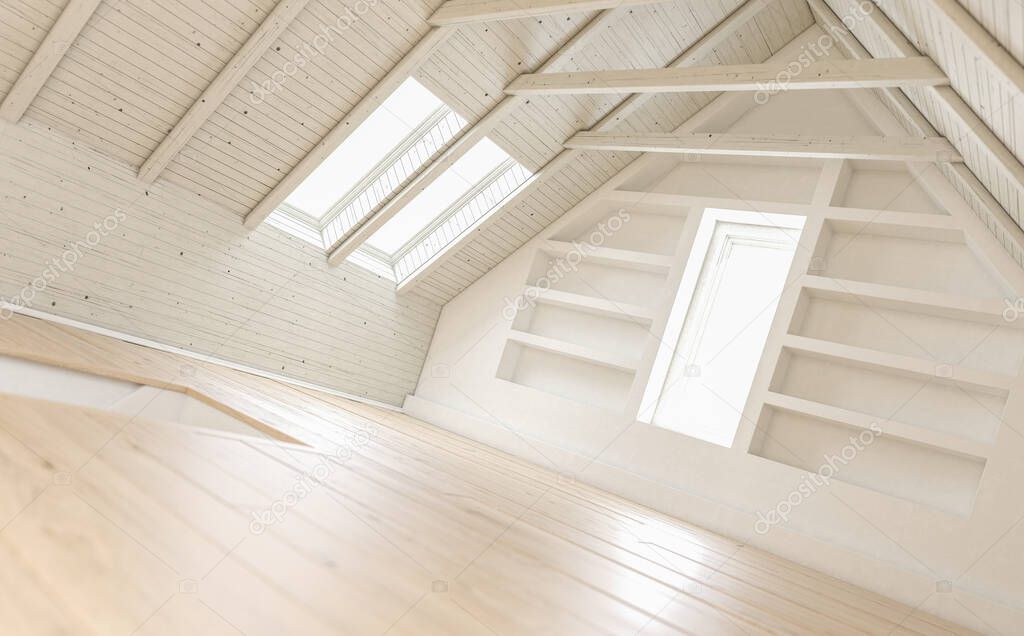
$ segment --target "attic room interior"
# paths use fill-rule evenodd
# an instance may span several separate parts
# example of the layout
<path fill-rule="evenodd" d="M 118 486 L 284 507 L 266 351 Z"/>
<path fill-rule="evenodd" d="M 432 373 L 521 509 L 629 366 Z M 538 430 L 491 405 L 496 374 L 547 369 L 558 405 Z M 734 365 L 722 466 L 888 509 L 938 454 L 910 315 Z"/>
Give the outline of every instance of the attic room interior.
<path fill-rule="evenodd" d="M 1024 634 L 1024 40 L 1024 1 L 1001 0 L 0 0 L 0 635 L 499 635 Z"/>

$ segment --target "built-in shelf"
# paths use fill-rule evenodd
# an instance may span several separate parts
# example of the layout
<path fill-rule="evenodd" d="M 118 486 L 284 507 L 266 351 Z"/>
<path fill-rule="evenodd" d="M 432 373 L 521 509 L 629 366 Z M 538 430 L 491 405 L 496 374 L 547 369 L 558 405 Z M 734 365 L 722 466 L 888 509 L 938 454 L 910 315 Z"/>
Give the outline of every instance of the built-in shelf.
<path fill-rule="evenodd" d="M 808 217 L 823 217 L 841 228 L 847 228 L 890 236 L 956 242 L 963 242 L 963 231 L 949 215 L 820 205 L 800 203 L 659 193 L 648 193 L 617 190 L 606 193 L 607 200 L 619 202 L 625 205 L 637 203 L 669 209 L 684 210 L 691 208 L 713 208 L 775 214 L 790 214 Z"/>
<path fill-rule="evenodd" d="M 657 344 L 651 333 L 675 268 L 681 264 L 680 245 L 689 210 L 661 206 L 638 199 L 622 201 L 596 196 L 552 225 L 538 241 L 526 277 L 526 287 L 517 306 L 495 375 L 497 379 L 567 400 L 617 412 L 627 408 L 641 374 L 639 370 L 645 354 Z"/>
<path fill-rule="evenodd" d="M 856 234 L 861 233 L 919 240 L 925 240 L 954 243 L 964 243 L 964 232 L 950 216 L 908 212 L 865 210 L 852 208 L 828 207 L 823 209 L 824 216 L 834 231 Z"/>
<path fill-rule="evenodd" d="M 509 334 L 509 341 L 528 347 L 613 369 L 621 371 L 635 372 L 639 363 L 636 358 L 606 351 L 602 351 L 580 345 L 517 330 L 511 330 Z"/>
<path fill-rule="evenodd" d="M 571 309 L 586 313 L 648 324 L 652 322 L 654 317 L 653 310 L 647 307 L 579 294 L 551 289 L 546 289 L 532 286 L 527 288 L 526 295 L 537 298 L 537 302 Z"/>
<path fill-rule="evenodd" d="M 1007 396 L 1015 379 L 1005 375 L 957 366 L 934 361 L 796 335 L 786 334 L 783 343 L 784 348 L 808 355 L 837 359 L 848 363 L 902 373 L 1002 396 Z"/>
<path fill-rule="evenodd" d="M 1001 276 L 995 276 L 950 217 L 929 214 L 880 212 L 852 215 L 850 209 L 840 209 L 835 213 L 843 218 L 826 218 L 820 237 L 814 249 L 815 260 L 809 273 L 846 280 L 853 280 L 985 300 L 1001 300 L 1011 293 Z"/>
<path fill-rule="evenodd" d="M 814 418 L 840 424 L 854 429 L 875 430 L 881 431 L 881 435 L 974 458 L 983 459 L 987 458 L 991 451 L 991 446 L 980 442 L 911 424 L 878 418 L 870 415 L 775 392 L 769 392 L 766 397 L 765 404 L 774 408 L 784 410 Z"/>
<path fill-rule="evenodd" d="M 995 325 L 1024 328 L 1024 320 L 1015 323 L 1007 322 L 1002 315 L 1006 305 L 1002 301 L 973 298 L 931 291 L 867 282 L 812 275 L 805 275 L 801 281 L 803 288 L 813 297 L 847 300 L 851 299 L 870 306 L 903 311 L 912 311 L 938 317 L 976 322 Z"/>
<path fill-rule="evenodd" d="M 749 452 L 755 455 L 811 473 L 924 505 L 963 517 L 971 515 L 989 450 L 982 444 L 923 429 L 780 394 L 769 394 L 758 419 L 757 430 Z M 871 425 L 876 424 L 880 434 Z"/>
<path fill-rule="evenodd" d="M 672 268 L 674 261 L 673 256 L 628 250 L 598 247 L 583 243 L 575 243 L 564 241 L 548 240 L 543 243 L 543 250 L 551 256 L 572 260 L 574 254 L 579 254 L 575 258 L 593 263 L 642 271 L 660 273 L 666 273 Z"/>

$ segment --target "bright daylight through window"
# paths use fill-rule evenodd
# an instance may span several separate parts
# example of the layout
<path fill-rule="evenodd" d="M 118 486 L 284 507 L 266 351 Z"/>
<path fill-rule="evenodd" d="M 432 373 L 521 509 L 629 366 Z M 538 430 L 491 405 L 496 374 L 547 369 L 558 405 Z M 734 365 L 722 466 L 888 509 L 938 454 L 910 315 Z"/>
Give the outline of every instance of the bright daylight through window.
<path fill-rule="evenodd" d="M 675 301 L 639 415 L 640 420 L 726 447 L 733 443 L 798 242 L 804 221 L 802 217 L 707 209 L 704 215 Z"/>
<path fill-rule="evenodd" d="M 368 173 L 436 112 L 447 109 L 443 102 L 415 80 L 409 78 L 378 108 L 286 199 L 286 204 L 316 219 L 321 219 Z M 460 117 L 458 129 L 465 124 Z"/>
<path fill-rule="evenodd" d="M 470 150 L 447 171 L 418 196 L 397 215 L 369 239 L 370 244 L 388 253 L 395 253 L 410 239 L 437 217 L 439 212 L 447 209 L 472 187 L 510 160 L 510 156 L 488 139 L 484 139 Z"/>
<path fill-rule="evenodd" d="M 430 163 L 457 135 L 467 122 L 415 79 L 409 78 L 362 123 L 286 200 L 268 220 L 271 224 L 327 251 L 341 243 Z M 476 144 L 374 233 L 358 251 L 360 265 L 371 259 L 376 269 L 401 280 L 452 242 L 459 235 L 533 175 L 487 137 Z"/>

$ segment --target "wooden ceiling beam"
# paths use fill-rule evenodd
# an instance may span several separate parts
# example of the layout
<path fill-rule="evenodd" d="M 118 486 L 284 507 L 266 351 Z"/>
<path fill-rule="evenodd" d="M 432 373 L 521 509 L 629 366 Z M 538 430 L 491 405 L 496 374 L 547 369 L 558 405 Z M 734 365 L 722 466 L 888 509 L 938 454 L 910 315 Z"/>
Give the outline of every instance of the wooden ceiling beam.
<path fill-rule="evenodd" d="M 821 60 L 801 66 L 798 71 L 790 71 L 788 66 L 773 64 L 724 65 L 700 67 L 533 74 L 520 75 L 506 90 L 508 94 L 529 95 L 636 93 L 735 92 L 777 92 L 791 90 L 852 89 L 904 86 L 936 86 L 949 84 L 948 78 L 928 57 L 855 60 Z"/>
<path fill-rule="evenodd" d="M 330 252 L 328 259 L 330 265 L 339 265 L 378 230 L 442 175 L 472 148 L 515 111 L 527 99 L 519 96 L 507 96 L 477 122 L 463 131 L 461 135 L 424 167 L 421 172 L 399 189 L 394 195 L 368 214 L 366 219 Z M 537 71 L 543 71 L 557 66 L 570 58 L 582 45 L 601 32 L 620 16 L 613 10 L 606 10 L 591 20 L 557 51 L 548 58 Z"/>
<path fill-rule="evenodd" d="M 297 165 L 248 213 L 244 220 L 245 227 L 255 229 L 332 153 L 426 60 L 455 32 L 454 27 L 432 27 L 417 43 L 346 115 Z"/>
<path fill-rule="evenodd" d="M 290 24 L 306 6 L 309 0 L 280 0 L 273 10 L 229 61 L 140 167 L 138 177 L 145 183 L 152 183 L 174 159 L 266 52 L 269 47 L 280 37 Z"/>
<path fill-rule="evenodd" d="M 477 233 L 496 221 L 502 209 L 511 209 L 533 195 L 538 186 L 565 168 L 584 151 L 564 149 L 539 170 L 527 188 L 522 188 L 489 214 L 479 219 L 453 243 L 430 259 L 398 285 L 397 292 L 404 293 L 411 291 L 457 253 L 461 247 Z M 669 64 L 667 68 L 680 68 L 698 64 L 732 37 L 739 29 L 747 24 L 760 12 L 778 0 L 747 0 L 684 51 Z M 651 98 L 652 94 L 634 94 L 627 97 L 591 128 L 595 131 L 610 131 L 643 106 Z"/>
<path fill-rule="evenodd" d="M 880 136 L 858 137 L 839 136 L 813 137 L 797 135 L 761 135 L 692 133 L 688 134 L 668 133 L 647 133 L 623 135 L 582 131 L 565 143 L 565 147 L 586 150 L 642 152 L 700 155 L 799 158 L 924 162 L 960 162 L 962 158 L 948 141 L 941 137 L 906 137 Z"/>
<path fill-rule="evenodd" d="M 15 123 L 19 121 L 54 70 L 83 29 L 102 0 L 70 0 L 29 61 L 8 93 L 0 107 L 0 118 L 8 122 Z"/>
<path fill-rule="evenodd" d="M 467 24 L 490 21 L 519 19 L 558 13 L 583 12 L 658 3 L 665 0 L 489 0 L 468 2 L 464 0 L 450 0 L 434 12 L 428 20 L 431 25 L 440 26 Z"/>

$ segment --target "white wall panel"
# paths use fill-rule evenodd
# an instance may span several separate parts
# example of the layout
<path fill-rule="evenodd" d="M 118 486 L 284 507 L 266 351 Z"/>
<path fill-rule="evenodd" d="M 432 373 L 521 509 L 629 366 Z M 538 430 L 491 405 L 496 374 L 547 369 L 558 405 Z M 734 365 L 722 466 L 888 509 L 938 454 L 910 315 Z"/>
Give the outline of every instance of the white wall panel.
<path fill-rule="evenodd" d="M 439 312 L 439 306 L 415 296 L 396 298 L 393 283 L 352 265 L 330 270 L 317 250 L 268 226 L 248 235 L 234 216 L 175 185 L 161 185 L 143 190 L 129 169 L 34 125 L 5 128 L 0 144 L 0 235 L 0 294 L 6 299 L 18 294 L 77 241 L 84 241 L 93 224 L 121 209 L 126 217 L 111 233 L 81 255 L 73 269 L 62 273 L 33 299 L 32 308 L 396 405 L 412 390 Z"/>

